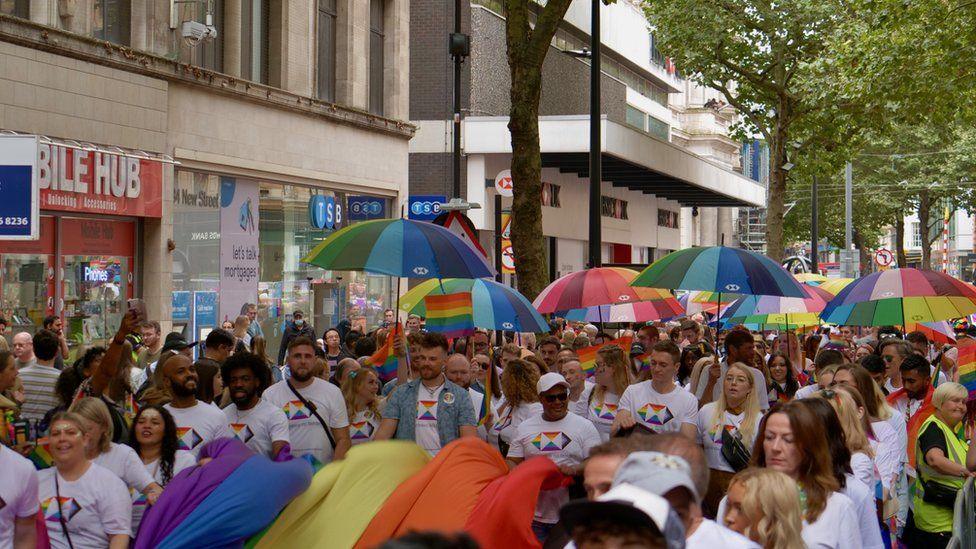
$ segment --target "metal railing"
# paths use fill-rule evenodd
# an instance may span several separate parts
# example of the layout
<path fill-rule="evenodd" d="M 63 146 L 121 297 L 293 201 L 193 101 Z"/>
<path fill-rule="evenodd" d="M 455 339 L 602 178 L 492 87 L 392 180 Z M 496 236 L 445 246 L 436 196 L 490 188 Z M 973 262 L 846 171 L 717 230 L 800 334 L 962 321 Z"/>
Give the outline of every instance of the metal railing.
<path fill-rule="evenodd" d="M 976 486 L 973 478 L 969 478 L 958 495 L 955 501 L 952 538 L 947 546 L 947 549 L 976 549 Z"/>

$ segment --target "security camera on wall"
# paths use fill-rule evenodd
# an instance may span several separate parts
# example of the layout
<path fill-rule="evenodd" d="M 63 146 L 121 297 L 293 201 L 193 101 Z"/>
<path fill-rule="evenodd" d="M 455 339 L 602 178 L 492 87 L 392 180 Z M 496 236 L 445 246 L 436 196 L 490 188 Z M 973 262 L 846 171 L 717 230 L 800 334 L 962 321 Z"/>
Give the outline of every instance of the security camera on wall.
<path fill-rule="evenodd" d="M 181 26 L 181 35 L 185 43 L 190 47 L 194 47 L 204 41 L 216 39 L 217 34 L 217 30 L 213 25 L 209 25 L 195 21 L 184 21 Z"/>

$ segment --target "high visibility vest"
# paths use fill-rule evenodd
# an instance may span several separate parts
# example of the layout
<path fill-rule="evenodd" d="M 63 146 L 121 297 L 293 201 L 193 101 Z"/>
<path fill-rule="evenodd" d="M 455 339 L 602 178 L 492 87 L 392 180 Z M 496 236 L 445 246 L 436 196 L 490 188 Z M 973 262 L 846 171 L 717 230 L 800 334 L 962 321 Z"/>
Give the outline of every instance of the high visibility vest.
<path fill-rule="evenodd" d="M 936 482 L 940 484 L 958 489 L 962 488 L 967 478 L 956 476 L 952 476 L 941 473 L 926 463 L 920 446 L 916 444 L 916 468 L 920 476 L 916 481 L 914 500 L 914 520 L 917 527 L 925 532 L 946 532 L 952 530 L 954 509 L 924 502 L 924 488 L 921 481 Z M 947 425 L 933 414 L 922 423 L 919 433 L 924 433 L 930 424 L 936 425 L 944 436 L 948 450 L 947 459 L 964 466 L 969 446 L 965 440 L 961 440 Z"/>

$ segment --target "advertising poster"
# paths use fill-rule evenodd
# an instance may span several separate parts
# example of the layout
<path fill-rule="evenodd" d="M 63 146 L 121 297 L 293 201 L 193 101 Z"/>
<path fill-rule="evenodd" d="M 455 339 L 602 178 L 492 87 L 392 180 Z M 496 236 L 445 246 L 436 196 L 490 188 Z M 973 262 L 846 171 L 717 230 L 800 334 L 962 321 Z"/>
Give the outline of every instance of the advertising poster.
<path fill-rule="evenodd" d="M 256 303 L 259 277 L 259 241 L 258 224 L 259 184 L 255 181 L 225 177 L 221 179 L 220 198 L 220 276 L 219 321 L 228 320 L 233 321 L 239 314 L 244 303 Z"/>

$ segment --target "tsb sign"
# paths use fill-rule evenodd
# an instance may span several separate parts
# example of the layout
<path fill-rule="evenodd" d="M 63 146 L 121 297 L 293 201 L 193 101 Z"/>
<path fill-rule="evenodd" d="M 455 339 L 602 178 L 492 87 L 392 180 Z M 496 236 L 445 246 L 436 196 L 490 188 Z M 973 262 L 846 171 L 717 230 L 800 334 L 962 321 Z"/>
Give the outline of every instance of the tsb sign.
<path fill-rule="evenodd" d="M 342 207 L 333 196 L 315 195 L 310 198 L 308 206 L 309 217 L 309 221 L 312 226 L 318 229 L 326 229 L 331 230 L 341 225 L 342 219 Z"/>

